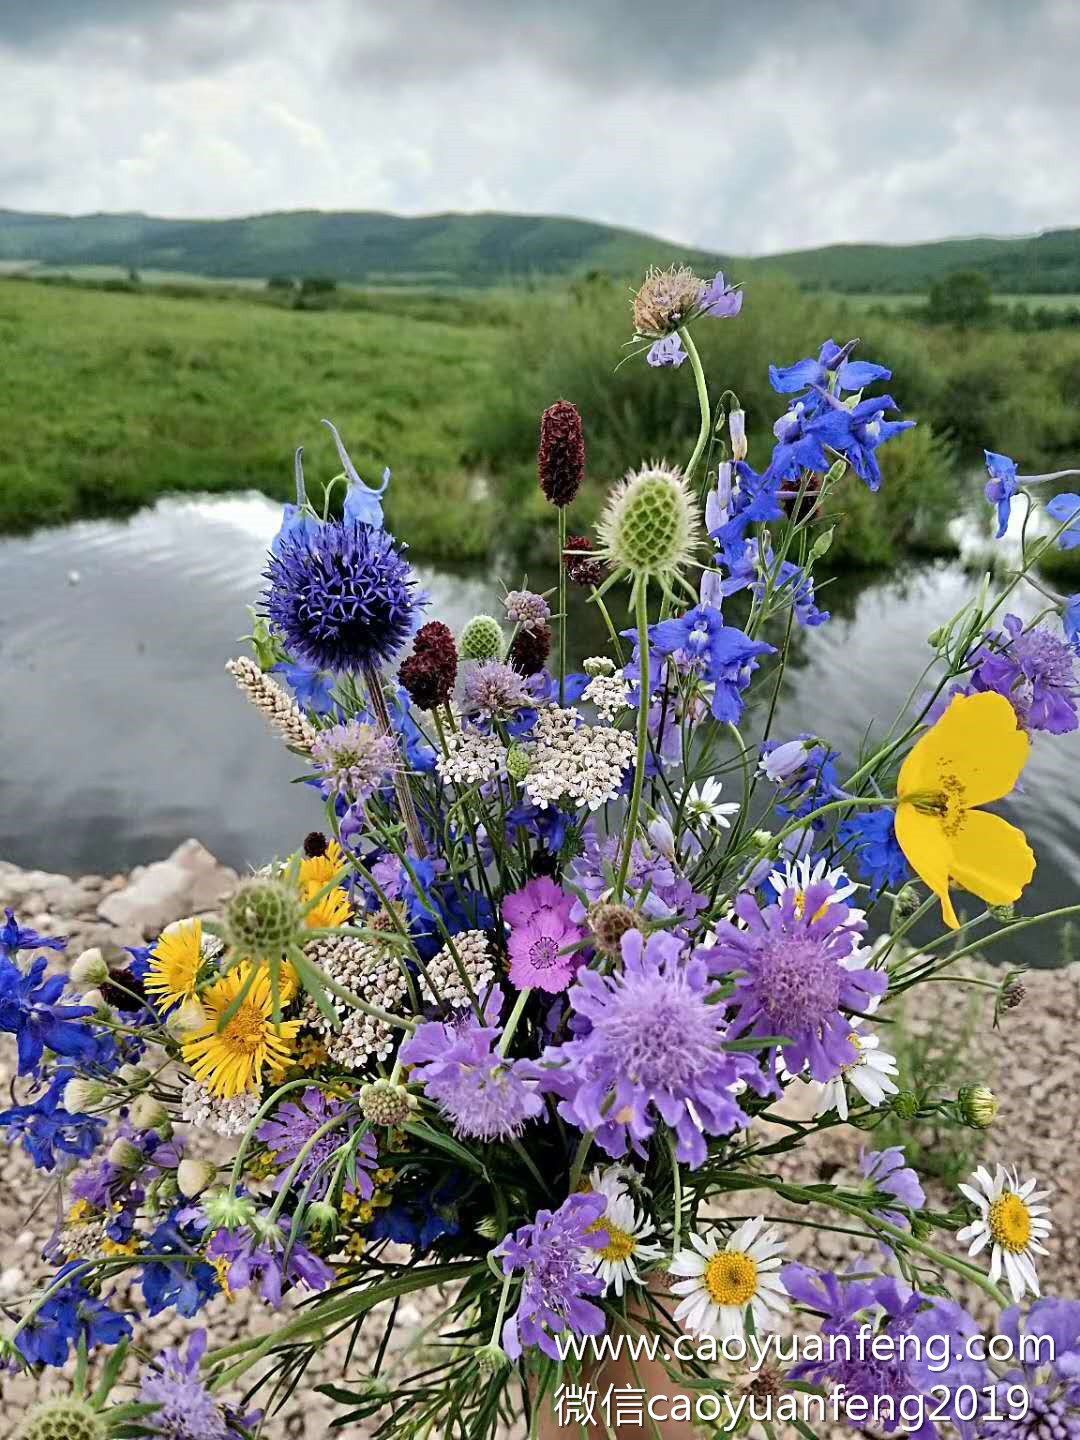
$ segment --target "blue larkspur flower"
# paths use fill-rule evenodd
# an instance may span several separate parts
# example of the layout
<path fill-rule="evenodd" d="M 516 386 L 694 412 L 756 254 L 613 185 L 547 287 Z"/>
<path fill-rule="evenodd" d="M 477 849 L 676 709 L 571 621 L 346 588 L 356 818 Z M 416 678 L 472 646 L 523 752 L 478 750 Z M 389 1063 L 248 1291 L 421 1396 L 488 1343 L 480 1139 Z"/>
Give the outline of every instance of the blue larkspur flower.
<path fill-rule="evenodd" d="M 885 381 L 891 378 L 891 370 L 872 362 L 852 361 L 849 357 L 858 342 L 853 340 L 840 347 L 831 338 L 823 344 L 816 360 L 807 358 L 787 367 L 769 366 L 771 388 L 782 394 L 793 394 L 819 387 L 827 388 L 834 380 L 837 390 L 845 392 L 855 392 L 876 381 Z"/>
<path fill-rule="evenodd" d="M 996 538 L 1001 539 L 1005 534 L 1009 523 L 1012 501 L 1020 488 L 1016 462 L 1002 454 L 984 450 L 985 462 L 989 477 L 985 486 L 985 497 L 990 504 L 996 507 L 998 523 Z"/>
<path fill-rule="evenodd" d="M 98 1039 L 87 1020 L 95 1014 L 93 1007 L 57 1003 L 68 983 L 64 974 L 45 978 L 46 956 L 37 956 L 26 974 L 6 954 L 0 957 L 0 1030 L 16 1035 L 20 1075 L 36 1071 L 46 1048 L 58 1054 L 85 1062 L 93 1062 L 99 1055 Z"/>
<path fill-rule="evenodd" d="M 608 1203 L 605 1195 L 576 1193 L 568 1197 L 556 1211 L 540 1210 L 532 1223 L 520 1227 L 496 1248 L 505 1276 L 523 1272 L 519 1308 L 505 1323 L 502 1334 L 503 1348 L 512 1359 L 518 1359 L 526 1348 L 538 1347 L 553 1360 L 561 1359 L 554 1337 L 567 1331 L 581 1335 L 602 1335 L 606 1327 L 604 1312 L 589 1298 L 603 1293 L 604 1281 L 595 1273 L 596 1251 L 608 1243 L 608 1233 L 602 1229 L 602 1218 Z"/>
<path fill-rule="evenodd" d="M 63 1106 L 62 1099 L 65 1088 L 75 1072 L 65 1068 L 57 1071 L 44 1091 L 32 1103 L 14 1106 L 0 1113 L 0 1126 L 7 1129 L 12 1140 L 19 1139 L 36 1167 L 50 1171 L 56 1167 L 58 1155 L 87 1160 L 102 1143 L 106 1123 L 104 1119 L 81 1113 L 70 1114 Z"/>
<path fill-rule="evenodd" d="M 1080 547 L 1080 494 L 1064 492 L 1050 499 L 1045 508 L 1048 514 L 1060 525 L 1070 522 L 1058 537 L 1058 544 L 1064 551 Z"/>
<path fill-rule="evenodd" d="M 5 922 L 0 928 L 0 958 L 11 958 L 20 950 L 35 950 L 48 949 L 62 952 L 67 946 L 67 938 L 43 936 L 31 928 L 19 927 L 12 909 L 5 908 Z"/>
<path fill-rule="evenodd" d="M 291 688 L 299 704 L 308 711 L 321 715 L 331 713 L 335 708 L 332 693 L 333 678 L 317 669 L 287 661 L 282 661 L 274 665 L 272 673 L 280 674 Z"/>
<path fill-rule="evenodd" d="M 412 635 L 422 602 L 412 570 L 387 531 L 346 520 L 324 524 L 298 526 L 278 538 L 264 574 L 268 584 L 261 601 L 261 610 L 293 656 L 318 669 L 333 672 L 352 671 L 389 662 Z"/>
<path fill-rule="evenodd" d="M 566 996 L 576 1018 L 588 1024 L 588 1032 L 547 1048 L 533 1068 L 543 1088 L 559 1096 L 559 1115 L 581 1131 L 594 1131 L 596 1142 L 612 1157 L 624 1156 L 628 1148 L 644 1158 L 659 1119 L 676 1135 L 678 1160 L 696 1169 L 707 1159 L 706 1134 L 725 1135 L 750 1122 L 731 1090 L 740 1079 L 762 1094 L 770 1087 L 753 1057 L 723 1049 L 729 1033 L 724 1006 L 714 1003 L 720 988 L 699 958 L 687 958 L 685 944 L 673 935 L 656 931 L 646 940 L 636 928 L 622 936 L 622 967 L 607 975 L 583 968 Z"/>
<path fill-rule="evenodd" d="M 1080 654 L 1080 594 L 1075 594 L 1064 601 L 1062 613 L 1062 623 L 1066 638 L 1069 644 Z"/>
<path fill-rule="evenodd" d="M 840 754 L 806 733 L 788 742 L 765 741 L 761 749 L 763 768 L 769 774 L 769 758 L 776 751 L 784 750 L 785 763 L 780 781 L 782 788 L 776 806 L 778 815 L 789 818 L 805 818 L 839 795 L 836 763 Z M 828 822 L 825 816 L 810 821 L 814 829 L 820 829 Z M 797 742 L 804 742 L 802 755 L 798 756 L 794 748 Z M 792 756 L 798 764 L 788 763 Z"/>
<path fill-rule="evenodd" d="M 877 899 L 883 889 L 898 890 L 912 878 L 912 871 L 895 836 L 895 812 L 890 808 L 881 807 L 861 812 L 840 826 L 837 837 L 840 844 L 850 847 L 861 878 L 869 883 L 871 899 Z"/>
<path fill-rule="evenodd" d="M 731 467 L 738 483 L 721 484 L 707 502 L 706 521 L 710 537 L 722 550 L 728 565 L 734 565 L 744 558 L 744 544 L 750 524 L 784 519 L 784 512 L 778 498 L 782 477 L 770 468 L 760 475 L 744 460 Z"/>
<path fill-rule="evenodd" d="M 88 1350 L 101 1346 L 113 1346 L 133 1334 L 131 1322 L 125 1314 L 112 1310 L 93 1295 L 76 1279 L 58 1287 L 20 1330 L 14 1341 L 15 1347 L 28 1363 L 60 1368 L 65 1364 L 71 1347 L 84 1341 Z M 76 1261 L 58 1271 L 54 1283 L 73 1271 Z"/>
<path fill-rule="evenodd" d="M 150 1315 L 155 1315 L 170 1307 L 189 1319 L 221 1291 L 216 1272 L 199 1254 L 200 1236 L 192 1227 L 181 1223 L 175 1211 L 167 1220 L 163 1221 L 145 1241 L 145 1249 L 156 1257 L 176 1256 L 175 1259 L 157 1258 L 144 1264 L 142 1271 L 142 1292 Z"/>
<path fill-rule="evenodd" d="M 660 657 L 670 657 L 681 672 L 696 675 L 701 681 L 714 687 L 711 703 L 712 715 L 721 722 L 737 723 L 743 708 L 742 696 L 762 655 L 775 653 L 775 648 L 767 643 L 753 640 L 738 628 L 726 625 L 721 611 L 714 606 L 698 605 L 678 619 L 668 620 L 649 627 L 650 650 Z M 627 631 L 626 638 L 632 638 L 634 632 Z"/>

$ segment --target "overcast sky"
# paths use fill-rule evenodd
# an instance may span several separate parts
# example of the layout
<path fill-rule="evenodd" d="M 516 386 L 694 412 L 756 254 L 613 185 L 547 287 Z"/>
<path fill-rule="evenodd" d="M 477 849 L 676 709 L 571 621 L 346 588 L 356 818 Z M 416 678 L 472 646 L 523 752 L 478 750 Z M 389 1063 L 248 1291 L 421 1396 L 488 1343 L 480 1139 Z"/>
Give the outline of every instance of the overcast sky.
<path fill-rule="evenodd" d="M 171 216 L 237 215 L 274 209 L 507 210 L 569 214 L 618 223 L 724 252 L 757 253 L 844 240 L 904 241 L 978 232 L 1017 233 L 1080 223 L 1080 0 L 601 0 L 0 0 L 0 207 L 69 212 L 136 209 Z"/>

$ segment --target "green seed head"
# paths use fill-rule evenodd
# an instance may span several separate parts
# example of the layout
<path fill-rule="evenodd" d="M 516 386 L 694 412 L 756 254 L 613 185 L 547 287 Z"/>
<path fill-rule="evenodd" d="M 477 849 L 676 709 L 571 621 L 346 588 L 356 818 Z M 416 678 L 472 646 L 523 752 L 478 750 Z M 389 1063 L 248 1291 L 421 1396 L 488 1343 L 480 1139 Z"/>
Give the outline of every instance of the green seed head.
<path fill-rule="evenodd" d="M 612 568 L 625 570 L 633 579 L 655 577 L 665 586 L 692 560 L 699 541 L 699 524 L 694 503 L 681 472 L 661 462 L 654 462 L 635 473 L 631 472 L 611 494 L 598 528 L 601 556 Z"/>
<path fill-rule="evenodd" d="M 361 1112 L 370 1123 L 377 1126 L 394 1127 L 404 1125 L 411 1115 L 414 1102 L 405 1087 L 394 1083 L 387 1079 L 380 1078 L 363 1086 L 358 1094 Z"/>
<path fill-rule="evenodd" d="M 911 1091 L 901 1090 L 893 1097 L 890 1108 L 899 1117 L 903 1119 L 912 1119 L 916 1117 L 920 1108 L 918 1097 Z"/>
<path fill-rule="evenodd" d="M 505 764 L 508 774 L 515 780 L 520 782 L 526 778 L 530 770 L 530 758 L 525 748 L 519 745 L 513 745 L 507 753 Z"/>
<path fill-rule="evenodd" d="M 106 1432 L 101 1416 L 80 1399 L 46 1401 L 32 1410 L 16 1433 L 15 1440 L 105 1440 Z"/>
<path fill-rule="evenodd" d="M 503 635 L 498 623 L 491 615 L 480 614 L 472 618 L 463 629 L 457 646 L 461 659 L 479 661 L 487 661 L 501 659 L 503 651 Z"/>
<path fill-rule="evenodd" d="M 233 1229 L 250 1224 L 256 1213 L 254 1204 L 249 1199 L 231 1194 L 226 1189 L 204 1193 L 201 1202 L 212 1229 Z"/>
<path fill-rule="evenodd" d="M 298 897 L 292 889 L 280 881 L 264 878 L 254 878 L 243 883 L 229 902 L 225 912 L 225 924 L 229 942 L 238 953 L 253 959 L 279 958 L 286 947 L 302 927 L 302 917 Z"/>

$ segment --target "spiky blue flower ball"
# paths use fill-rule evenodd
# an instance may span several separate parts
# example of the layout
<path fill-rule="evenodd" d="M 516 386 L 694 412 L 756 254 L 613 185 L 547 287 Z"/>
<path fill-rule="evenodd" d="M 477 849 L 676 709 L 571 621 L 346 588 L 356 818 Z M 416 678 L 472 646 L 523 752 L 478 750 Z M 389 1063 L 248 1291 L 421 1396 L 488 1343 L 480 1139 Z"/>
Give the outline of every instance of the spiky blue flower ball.
<path fill-rule="evenodd" d="M 369 664 L 380 665 L 392 659 L 412 634 L 421 600 L 414 574 L 387 531 L 365 524 L 346 521 L 297 527 L 279 538 L 264 574 L 268 584 L 260 607 L 292 656 L 325 671 L 355 671 Z"/>

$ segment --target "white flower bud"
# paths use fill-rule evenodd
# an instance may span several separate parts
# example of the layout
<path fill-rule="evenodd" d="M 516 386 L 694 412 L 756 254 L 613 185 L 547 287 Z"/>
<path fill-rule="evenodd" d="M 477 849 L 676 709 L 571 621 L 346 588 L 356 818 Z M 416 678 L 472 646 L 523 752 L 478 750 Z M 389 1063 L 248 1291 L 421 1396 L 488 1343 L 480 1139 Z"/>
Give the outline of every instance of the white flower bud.
<path fill-rule="evenodd" d="M 144 1158 L 141 1152 L 129 1140 L 122 1138 L 117 1138 L 110 1147 L 107 1156 L 110 1163 L 118 1168 L 126 1170 L 136 1170 L 142 1167 Z"/>
<path fill-rule="evenodd" d="M 139 1130 L 158 1130 L 169 1121 L 169 1113 L 160 1102 L 147 1092 L 138 1096 L 131 1108 L 131 1120 Z"/>
<path fill-rule="evenodd" d="M 110 972 L 100 949 L 96 947 L 85 950 L 72 965 L 70 974 L 73 984 L 80 989 L 99 986 L 107 980 Z"/>
<path fill-rule="evenodd" d="M 166 1021 L 166 1030 L 176 1038 L 184 1037 L 200 1029 L 206 1022 L 206 1014 L 199 1000 L 194 997 L 189 997 L 171 1013 Z"/>
<path fill-rule="evenodd" d="M 63 1108 L 71 1114 L 84 1113 L 101 1103 L 107 1093 L 106 1087 L 100 1082 L 78 1078 L 74 1078 L 66 1084 L 63 1094 Z"/>
<path fill-rule="evenodd" d="M 215 1166 L 211 1163 L 190 1158 L 185 1158 L 180 1161 L 177 1172 L 177 1182 L 181 1194 L 188 1199 L 194 1199 L 213 1183 L 217 1172 Z"/>
<path fill-rule="evenodd" d="M 125 1064 L 116 1072 L 119 1078 L 135 1089 L 141 1088 L 150 1079 L 150 1073 L 145 1067 L 129 1064 Z"/>
<path fill-rule="evenodd" d="M 81 1005 L 92 1008 L 100 1018 L 106 1018 L 112 1013 L 101 991 L 95 987 L 83 993 L 80 1000 Z"/>

